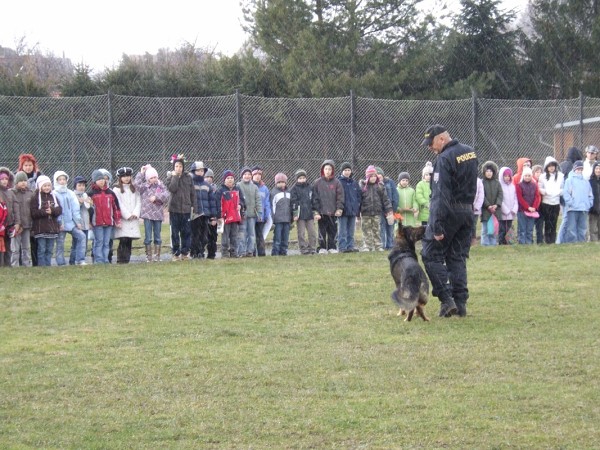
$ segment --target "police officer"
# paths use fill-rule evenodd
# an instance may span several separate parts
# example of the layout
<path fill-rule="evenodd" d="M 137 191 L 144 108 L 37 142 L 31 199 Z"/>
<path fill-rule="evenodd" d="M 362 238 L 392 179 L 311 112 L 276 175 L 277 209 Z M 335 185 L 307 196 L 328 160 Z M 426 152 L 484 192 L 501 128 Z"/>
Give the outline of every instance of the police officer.
<path fill-rule="evenodd" d="M 477 157 L 474 149 L 451 138 L 445 127 L 438 125 L 433 125 L 427 129 L 423 143 L 437 156 L 431 181 L 430 217 L 423 241 L 422 259 L 432 286 L 432 294 L 440 299 L 441 304 L 439 317 L 451 317 L 454 313 L 464 318 L 467 314 L 466 305 L 468 297 L 466 261 L 469 255 L 472 224 L 474 219 L 472 207 L 476 193 L 478 165 Z"/>

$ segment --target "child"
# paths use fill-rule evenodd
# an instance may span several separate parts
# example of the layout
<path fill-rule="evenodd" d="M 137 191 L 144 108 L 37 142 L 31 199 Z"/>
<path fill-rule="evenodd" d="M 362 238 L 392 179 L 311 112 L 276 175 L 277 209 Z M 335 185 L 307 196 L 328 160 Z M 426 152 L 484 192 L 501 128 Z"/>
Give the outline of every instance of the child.
<path fill-rule="evenodd" d="M 477 181 L 476 195 L 473 204 L 473 213 L 474 219 L 472 224 L 471 241 L 471 246 L 477 245 L 477 225 L 481 216 L 484 198 L 484 192 L 483 181 L 478 176 Z"/>
<path fill-rule="evenodd" d="M 409 186 L 410 176 L 408 172 L 401 172 L 399 175 L 397 189 L 399 200 L 397 211 L 403 216 L 403 226 L 410 227 L 417 226 L 417 219 L 419 211 L 419 207 L 416 200 L 415 191 L 412 187 Z"/>
<path fill-rule="evenodd" d="M 19 154 L 18 163 L 18 171 L 22 171 L 26 173 L 28 181 L 28 187 L 33 193 L 37 188 L 36 182 L 38 177 L 42 175 L 39 169 L 36 158 L 31 154 Z M 31 258 L 32 266 L 37 266 L 37 241 L 32 234 L 30 240 Z"/>
<path fill-rule="evenodd" d="M 13 190 L 14 175 L 7 167 L 0 167 L 0 201 L 4 202 L 6 210 L 5 228 L 12 231 L 4 233 L 2 238 L 3 242 L 3 246 L 6 250 L 0 254 L 0 266 L 11 267 L 11 234 L 20 232 L 21 226 L 21 221 L 20 206 Z"/>
<path fill-rule="evenodd" d="M 76 176 L 73 181 L 74 185 L 74 192 L 79 203 L 82 231 L 84 235 L 84 259 L 87 255 L 88 238 L 90 240 L 90 207 L 92 207 L 92 202 L 86 193 L 87 185 L 87 180 L 81 176 Z M 75 257 L 72 247 L 71 260 Z M 76 247 L 75 243 L 72 244 Z"/>
<path fill-rule="evenodd" d="M 588 213 L 593 204 L 593 196 L 591 184 L 583 178 L 583 161 L 576 161 L 573 165 L 573 169 L 564 185 L 563 194 L 568 217 L 567 224 L 568 222 L 564 243 L 577 242 L 585 242 L 586 236 L 588 217 Z"/>
<path fill-rule="evenodd" d="M 235 183 L 235 177 L 232 171 L 228 169 L 224 171 L 222 179 L 223 181 L 221 188 L 216 191 L 215 198 L 217 209 L 217 216 L 219 223 L 223 228 L 221 239 L 221 248 L 222 258 L 234 258 L 244 256 L 237 253 L 237 242 L 240 225 L 245 208 L 244 196 Z"/>
<path fill-rule="evenodd" d="M 344 190 L 344 200 L 343 213 L 338 219 L 338 250 L 343 253 L 353 252 L 355 249 L 354 239 L 356 220 L 360 213 L 362 196 L 360 187 L 358 182 L 353 179 L 353 173 L 350 163 L 344 162 L 341 166 L 342 173 L 338 178 Z"/>
<path fill-rule="evenodd" d="M 205 168 L 203 161 L 197 161 L 191 165 L 190 170 L 193 180 L 195 196 L 191 225 L 192 238 L 191 239 L 191 249 L 190 254 L 192 258 L 196 258 L 203 259 L 206 246 L 208 242 L 209 225 L 212 224 L 216 225 L 216 205 L 214 195 L 210 185 L 204 180 Z"/>
<path fill-rule="evenodd" d="M 589 212 L 589 229 L 590 241 L 595 242 L 600 241 L 600 163 L 596 161 L 593 165 L 589 181 L 592 189 L 593 199 L 593 204 Z"/>
<path fill-rule="evenodd" d="M 52 190 L 52 184 L 50 178 L 46 176 L 39 175 L 36 182 L 37 188 L 31 202 L 32 229 L 32 233 L 37 242 L 37 258 L 38 266 L 50 266 L 54 245 L 60 231 L 60 226 L 58 218 L 62 213 L 62 208 Z"/>
<path fill-rule="evenodd" d="M 493 246 L 497 245 L 497 237 L 494 233 L 490 234 L 488 225 L 489 220 L 493 220 L 492 216 L 495 216 L 498 221 L 502 220 L 501 209 L 503 198 L 503 192 L 502 187 L 498 179 L 498 167 L 493 161 L 487 161 L 482 165 L 484 193 L 484 200 L 482 208 L 481 221 L 482 225 L 481 246 Z"/>
<path fill-rule="evenodd" d="M 141 237 L 139 226 L 139 219 L 141 211 L 141 198 L 134 185 L 131 184 L 132 179 L 133 169 L 129 167 L 122 167 L 117 170 L 116 175 L 118 180 L 114 191 L 117 197 L 122 220 L 121 221 L 121 227 L 116 230 L 114 235 L 115 239 L 119 239 L 119 245 L 117 249 L 117 264 L 125 264 L 130 262 L 132 247 L 132 241 Z"/>
<path fill-rule="evenodd" d="M 267 225 L 270 229 L 268 222 L 272 220 L 271 216 L 270 195 L 269 189 L 262 179 L 263 172 L 261 166 L 256 166 L 252 168 L 252 178 L 253 182 L 258 188 L 261 199 L 262 206 L 263 208 L 261 217 L 258 217 L 255 225 L 256 247 L 256 256 L 262 257 L 266 255 L 265 246 L 265 239 L 268 232 Z"/>
<path fill-rule="evenodd" d="M 252 257 L 256 251 L 256 223 L 263 215 L 262 199 L 257 186 L 252 182 L 252 171 L 248 166 L 241 169 L 241 180 L 236 184 L 245 201 L 246 212 L 242 219 L 239 229 L 238 245 L 237 252 L 239 257 Z"/>
<path fill-rule="evenodd" d="M 56 244 L 56 262 L 58 266 L 67 265 L 64 254 L 65 240 L 67 234 L 71 234 L 72 240 L 73 260 L 70 260 L 70 264 L 85 265 L 85 253 L 84 249 L 85 241 L 85 236 L 81 229 L 82 227 L 79 202 L 74 192 L 68 189 L 67 185 L 69 177 L 64 171 L 57 171 L 54 175 L 54 193 L 62 207 L 62 215 L 59 217 L 60 229 Z"/>
<path fill-rule="evenodd" d="M 499 224 L 498 245 L 507 245 L 511 242 L 507 241 L 507 236 L 512 228 L 512 223 L 517 215 L 519 206 L 516 192 L 516 188 L 512 181 L 512 169 L 506 167 L 502 167 L 499 172 L 502 179 L 500 183 L 502 191 L 501 219 Z"/>
<path fill-rule="evenodd" d="M 164 206 L 169 199 L 169 195 L 168 191 L 162 182 L 158 179 L 158 172 L 149 164 L 142 166 L 134 181 L 134 185 L 140 194 L 141 200 L 141 209 L 140 216 L 144 221 L 144 226 L 145 236 L 144 241 L 146 256 L 146 262 L 160 261 L 162 240 L 161 237 L 161 229 L 164 216 Z M 154 253 L 151 247 L 154 242 Z"/>
<path fill-rule="evenodd" d="M 275 226 L 274 230 L 272 251 L 270 256 L 286 256 L 288 248 L 290 228 L 292 220 L 291 196 L 287 186 L 287 176 L 283 173 L 279 173 L 275 175 L 276 186 L 271 190 L 272 206 L 272 212 L 273 222 Z"/>
<path fill-rule="evenodd" d="M 541 196 L 540 215 L 543 220 L 544 240 L 545 244 L 552 244 L 556 242 L 558 217 L 560 213 L 560 199 L 562 194 L 564 182 L 564 176 L 559 170 L 557 160 L 551 156 L 547 156 L 544 165 L 544 172 L 539 179 L 538 185 Z"/>
<path fill-rule="evenodd" d="M 345 198 L 344 195 L 344 190 L 340 182 L 335 176 L 335 166 L 333 160 L 325 160 L 321 166 L 321 177 L 316 180 L 313 184 L 312 197 L 312 203 L 314 214 L 314 219 L 318 221 L 319 241 L 319 253 L 323 254 L 330 253 L 339 253 L 336 248 L 337 234 L 337 218 L 342 216 Z"/>
<path fill-rule="evenodd" d="M 317 238 L 314 226 L 314 220 L 312 206 L 312 188 L 307 182 L 307 177 L 305 169 L 299 169 L 295 172 L 296 184 L 290 189 L 291 205 L 293 212 L 293 219 L 297 226 L 298 242 L 301 255 L 308 255 L 315 254 Z"/>
<path fill-rule="evenodd" d="M 386 188 L 386 194 L 392 205 L 393 211 L 398 210 L 399 199 L 396 184 L 392 179 L 386 176 L 382 168 L 376 166 L 378 177 L 378 181 Z M 395 218 L 393 223 L 388 223 L 388 218 L 381 214 L 380 219 L 380 236 L 383 248 L 387 250 L 391 249 L 394 244 L 394 240 Z"/>
<path fill-rule="evenodd" d="M 516 185 L 516 191 L 519 204 L 518 217 L 518 224 L 519 244 L 533 244 L 533 230 L 535 218 L 539 217 L 538 209 L 541 201 L 541 197 L 537 185 L 533 179 L 532 170 L 528 167 L 524 167 L 522 171 L 522 177 L 521 182 Z"/>
<path fill-rule="evenodd" d="M 121 214 L 115 193 L 109 188 L 108 183 L 103 174 L 100 170 L 95 170 L 92 174 L 92 182 L 91 190 L 87 193 L 93 203 L 94 209 L 92 220 L 92 224 L 94 236 L 94 244 L 93 248 L 94 258 L 94 263 L 99 264 L 109 264 L 109 258 L 110 241 L 114 227 L 121 228 Z"/>
<path fill-rule="evenodd" d="M 209 222 L 208 230 L 207 247 L 207 259 L 214 260 L 216 256 L 218 235 L 217 228 L 217 222 L 216 220 L 213 222 Z M 214 183 L 214 173 L 209 167 L 206 171 L 204 178 L 206 182 L 209 186 L 214 199 L 217 187 Z M 216 199 L 215 202 L 215 219 L 216 217 Z"/>
<path fill-rule="evenodd" d="M 14 236 L 11 240 L 11 266 L 16 267 L 20 265 L 27 267 L 31 266 L 30 249 L 30 242 L 32 221 L 31 214 L 31 201 L 33 197 L 34 191 L 29 188 L 27 174 L 23 171 L 19 171 L 15 176 L 15 186 L 12 190 L 20 207 L 20 228 L 14 228 Z"/>
<path fill-rule="evenodd" d="M 536 232 L 536 244 L 544 244 L 544 219 L 541 208 L 541 203 L 538 211 L 539 217 L 535 219 L 534 228 Z M 543 171 L 543 167 L 540 165 L 532 165 L 532 173 L 533 179 L 537 184 L 539 190 L 539 179 Z"/>
<path fill-rule="evenodd" d="M 427 225 L 429 217 L 429 208 L 431 193 L 431 175 L 433 172 L 433 168 L 432 163 L 428 161 L 422 171 L 422 179 L 417 184 L 415 190 L 415 197 L 419 210 L 418 221 L 420 221 L 421 225 Z"/>
<path fill-rule="evenodd" d="M 6 219 L 8 215 L 8 209 L 4 201 L 0 200 L 0 258 L 4 259 L 4 254 L 9 252 L 11 248 L 7 248 L 5 244 L 5 236 L 10 233 L 6 229 Z"/>
<path fill-rule="evenodd" d="M 165 184 L 171 195 L 168 208 L 171 232 L 172 261 L 191 260 L 190 252 L 191 242 L 191 220 L 192 208 L 196 201 L 195 195 L 195 191 L 192 178 L 189 173 L 184 171 L 185 158 L 183 154 L 175 154 L 171 156 L 171 161 L 173 165 L 173 171 L 169 173 Z"/>
<path fill-rule="evenodd" d="M 370 165 L 366 170 L 365 175 L 365 180 L 361 182 L 362 187 L 361 192 L 361 223 L 364 242 L 364 247 L 366 251 L 384 251 L 380 236 L 380 217 L 382 214 L 389 218 L 391 223 L 393 216 L 393 211 L 391 203 L 387 196 L 385 188 L 379 181 L 375 166 Z"/>

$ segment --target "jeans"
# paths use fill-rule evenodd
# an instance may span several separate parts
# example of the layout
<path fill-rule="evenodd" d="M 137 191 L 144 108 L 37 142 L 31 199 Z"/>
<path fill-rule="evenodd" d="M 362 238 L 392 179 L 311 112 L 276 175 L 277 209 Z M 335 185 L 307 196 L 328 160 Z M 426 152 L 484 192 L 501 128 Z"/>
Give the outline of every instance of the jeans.
<path fill-rule="evenodd" d="M 237 247 L 237 252 L 238 256 L 243 256 L 250 255 L 254 253 L 256 249 L 256 232 L 255 228 L 256 222 L 256 217 L 247 217 L 243 219 L 239 227 L 239 233 Z"/>
<path fill-rule="evenodd" d="M 556 241 L 557 245 L 558 244 L 566 242 L 565 240 L 567 232 L 568 226 L 568 216 L 566 207 L 562 206 L 562 219 L 558 234 Z"/>
<path fill-rule="evenodd" d="M 74 228 L 69 231 L 61 231 L 57 237 L 56 248 L 56 263 L 60 266 L 68 264 L 64 257 L 65 250 L 65 239 L 67 234 L 71 234 L 72 238 L 72 246 L 70 256 L 73 256 L 73 260 L 69 259 L 70 264 L 80 263 L 85 261 L 85 234 L 77 228 Z"/>
<path fill-rule="evenodd" d="M 356 220 L 356 216 L 342 216 L 338 218 L 338 251 L 352 250 L 354 247 L 354 240 Z"/>
<path fill-rule="evenodd" d="M 156 220 L 144 219 L 144 245 L 151 245 L 154 237 L 154 245 L 162 245 L 161 233 L 162 221 Z"/>
<path fill-rule="evenodd" d="M 533 244 L 533 230 L 535 222 L 535 219 L 527 216 L 522 212 L 520 210 L 518 213 L 518 225 L 517 223 L 518 231 L 518 240 L 519 244 Z"/>
<path fill-rule="evenodd" d="M 482 221 L 481 240 L 481 245 L 484 246 L 493 246 L 497 245 L 497 236 L 493 234 L 489 235 L 487 231 L 488 221 Z M 487 220 L 492 220 L 491 218 Z"/>
<path fill-rule="evenodd" d="M 108 264 L 109 262 L 108 255 L 110 247 L 110 242 L 112 234 L 113 226 L 93 226 L 94 236 L 94 242 L 93 246 L 94 258 L 94 263 L 99 264 Z"/>
<path fill-rule="evenodd" d="M 275 223 L 274 234 L 273 239 L 273 243 L 271 255 L 274 256 L 280 255 L 283 256 L 287 255 L 288 246 L 289 242 L 290 223 Z"/>
<path fill-rule="evenodd" d="M 568 211 L 568 220 L 567 229 L 565 237 L 564 243 L 581 242 L 586 242 L 586 235 L 588 219 L 588 213 L 585 211 Z"/>
<path fill-rule="evenodd" d="M 169 212 L 171 232 L 171 242 L 172 254 L 178 256 L 182 254 L 189 255 L 191 244 L 191 221 L 190 214 Z"/>
<path fill-rule="evenodd" d="M 87 254 L 88 230 L 81 230 L 84 236 L 82 240 L 84 244 L 79 244 L 79 239 L 72 235 L 72 244 L 70 253 L 69 264 L 71 265 L 76 264 L 80 264 L 85 261 Z M 78 250 L 77 245 L 83 245 L 83 256 L 79 259 L 77 256 L 77 252 Z"/>
<path fill-rule="evenodd" d="M 388 225 L 386 217 L 382 214 L 380 217 L 380 233 L 381 243 L 384 249 L 390 249 L 393 247 L 394 237 L 394 233 L 395 223 L 391 225 Z"/>
<path fill-rule="evenodd" d="M 50 266 L 54 245 L 56 238 L 36 238 L 37 246 L 37 262 L 38 266 Z"/>

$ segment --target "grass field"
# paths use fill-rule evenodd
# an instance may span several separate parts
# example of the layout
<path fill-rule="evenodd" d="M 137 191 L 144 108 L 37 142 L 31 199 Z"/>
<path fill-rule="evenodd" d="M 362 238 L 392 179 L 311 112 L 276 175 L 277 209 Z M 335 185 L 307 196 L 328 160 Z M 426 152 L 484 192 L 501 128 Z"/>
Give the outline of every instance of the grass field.
<path fill-rule="evenodd" d="M 438 319 L 438 300 L 432 297 L 426 310 L 433 320 L 407 323 L 398 318 L 389 296 L 393 286 L 385 253 L 370 253 L 102 266 L 6 269 L 0 272 L 0 448 L 424 448 L 598 448 L 600 440 L 600 313 L 598 281 L 600 245 L 474 247 L 469 265 L 471 295 L 468 318 Z"/>

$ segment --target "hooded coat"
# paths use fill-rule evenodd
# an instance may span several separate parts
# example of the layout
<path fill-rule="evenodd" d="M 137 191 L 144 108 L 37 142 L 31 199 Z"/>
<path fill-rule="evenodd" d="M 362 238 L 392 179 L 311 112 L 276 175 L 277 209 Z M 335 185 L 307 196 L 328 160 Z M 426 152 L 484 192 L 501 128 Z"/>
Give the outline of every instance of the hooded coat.
<path fill-rule="evenodd" d="M 564 183 L 564 175 L 559 169 L 557 160 L 551 156 L 547 156 L 544 165 L 544 171 L 538 181 L 538 186 L 542 199 L 542 203 L 550 205 L 559 205 Z M 556 165 L 556 169 L 554 173 L 551 174 L 548 170 L 549 165 Z"/>
<path fill-rule="evenodd" d="M 487 161 L 481 166 L 482 180 L 484 188 L 484 199 L 482 207 L 481 221 L 485 222 L 490 219 L 491 213 L 488 208 L 491 206 L 496 205 L 495 215 L 498 220 L 502 220 L 502 213 L 503 191 L 502 187 L 498 179 L 498 165 L 491 161 Z M 491 179 L 488 179 L 485 175 L 485 173 L 488 168 L 492 168 L 493 175 Z"/>
<path fill-rule="evenodd" d="M 7 187 L 0 188 L 0 199 L 6 204 L 7 212 L 5 223 L 7 228 L 17 224 L 21 225 L 21 215 L 19 202 L 12 188 L 14 187 L 14 174 L 6 167 L 0 167 L 0 173 L 5 173 L 8 177 L 8 183 Z"/>
<path fill-rule="evenodd" d="M 334 217 L 336 210 L 343 210 L 345 199 L 343 186 L 339 180 L 335 175 L 335 166 L 333 160 L 325 160 L 321 166 L 321 177 L 316 180 L 313 184 L 312 205 L 315 214 Z M 329 164 L 332 168 L 332 173 L 330 177 L 326 179 L 323 168 Z"/>
<path fill-rule="evenodd" d="M 516 192 L 516 188 L 511 179 L 507 184 L 503 179 L 503 175 L 506 170 L 512 170 L 507 167 L 502 167 L 499 171 L 500 183 L 503 193 L 501 210 L 501 214 L 502 220 L 513 220 L 516 218 L 519 206 Z"/>
<path fill-rule="evenodd" d="M 524 163 L 529 162 L 531 168 L 532 162 L 531 158 L 523 157 L 518 159 L 517 160 L 517 170 L 513 177 L 513 183 L 515 186 L 520 183 L 522 175 Z"/>

